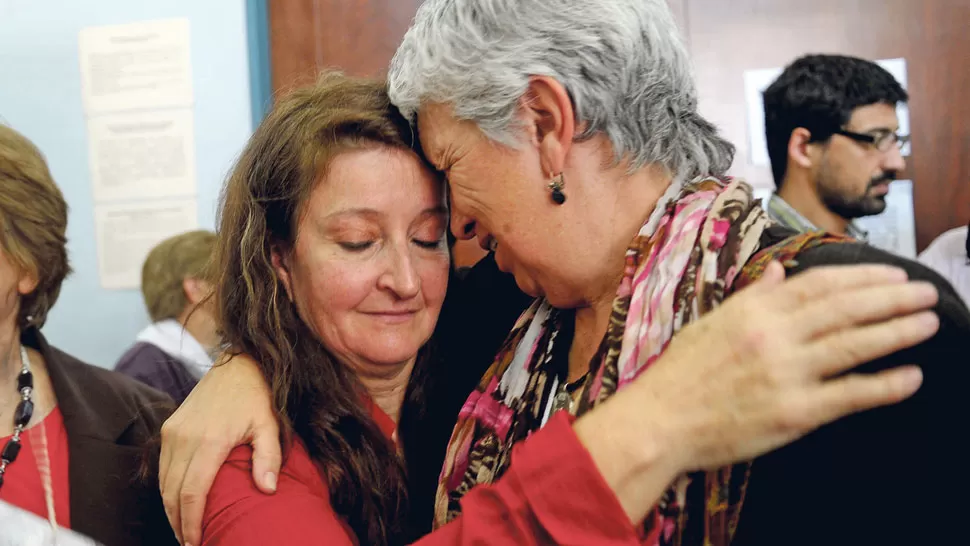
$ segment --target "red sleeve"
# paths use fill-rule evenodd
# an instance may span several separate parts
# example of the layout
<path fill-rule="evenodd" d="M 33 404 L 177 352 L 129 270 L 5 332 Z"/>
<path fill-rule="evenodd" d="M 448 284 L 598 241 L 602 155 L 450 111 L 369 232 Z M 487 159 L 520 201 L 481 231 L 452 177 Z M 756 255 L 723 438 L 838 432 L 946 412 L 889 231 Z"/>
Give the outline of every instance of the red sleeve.
<path fill-rule="evenodd" d="M 614 546 L 639 546 L 641 542 L 636 531 L 612 490 L 603 479 L 591 457 L 574 433 L 569 416 L 562 412 L 555 416 L 539 431 L 513 449 L 512 463 L 503 477 L 493 485 L 476 487 L 462 499 L 462 516 L 417 542 L 420 546 L 472 544 L 534 545 L 551 543 Z"/>
<path fill-rule="evenodd" d="M 256 490 L 251 478 L 251 448 L 247 446 L 236 447 L 220 470 L 208 495 L 203 521 L 202 546 L 263 546 L 268 544 L 356 546 L 349 527 L 332 511 L 326 486 L 302 445 L 297 442 L 290 451 L 280 474 L 276 494 L 266 495 Z"/>

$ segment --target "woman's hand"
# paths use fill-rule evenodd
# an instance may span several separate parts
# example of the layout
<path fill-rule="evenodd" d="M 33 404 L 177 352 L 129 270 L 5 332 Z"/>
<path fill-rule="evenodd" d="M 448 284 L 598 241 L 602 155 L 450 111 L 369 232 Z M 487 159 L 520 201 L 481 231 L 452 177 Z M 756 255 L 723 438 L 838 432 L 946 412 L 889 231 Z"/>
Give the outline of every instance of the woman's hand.
<path fill-rule="evenodd" d="M 223 355 L 219 363 L 206 374 L 179 408 L 163 425 L 159 481 L 166 513 L 175 533 L 183 544 L 201 544 L 201 524 L 206 497 L 218 471 L 232 449 L 239 445 L 251 444 L 253 448 L 253 477 L 258 488 L 267 493 L 274 493 L 281 460 L 278 424 L 272 407 L 270 391 L 255 363 L 244 355 L 229 357 Z"/>
<path fill-rule="evenodd" d="M 923 378 L 918 367 L 906 366 L 869 375 L 847 373 L 855 367 L 929 339 L 940 326 L 935 313 L 925 311 L 937 303 L 937 291 L 931 284 L 908 282 L 904 271 L 886 266 L 849 266 L 816 268 L 785 281 L 782 265 L 773 263 L 758 282 L 727 299 L 721 307 L 677 334 L 666 352 L 631 385 L 575 423 L 575 430 L 634 522 L 641 519 L 677 475 L 694 470 L 713 468 L 750 459 L 789 443 L 823 425 L 851 413 L 899 402 L 915 393 Z"/>

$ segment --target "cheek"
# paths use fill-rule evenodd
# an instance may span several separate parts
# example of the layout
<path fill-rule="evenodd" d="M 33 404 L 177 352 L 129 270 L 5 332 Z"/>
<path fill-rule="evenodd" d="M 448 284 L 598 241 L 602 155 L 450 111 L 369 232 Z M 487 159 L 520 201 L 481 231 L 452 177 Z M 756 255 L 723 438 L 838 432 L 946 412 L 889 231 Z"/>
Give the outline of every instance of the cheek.
<path fill-rule="evenodd" d="M 0 320 L 11 314 L 16 306 L 20 295 L 15 286 L 11 284 L 9 286 L 0 284 Z"/>
<path fill-rule="evenodd" d="M 351 311 L 366 297 L 374 283 L 368 277 L 366 268 L 331 260 L 310 264 L 299 264 L 294 269 L 292 276 L 295 301 L 302 318 L 320 335 L 325 335 L 327 329 L 332 327 Z"/>
<path fill-rule="evenodd" d="M 12 312 L 21 296 L 20 284 L 17 271 L 13 265 L 8 262 L 0 250 L 0 319 L 4 318 Z"/>
<path fill-rule="evenodd" d="M 421 259 L 418 263 L 418 273 L 421 279 L 422 293 L 427 307 L 435 313 L 439 313 L 446 294 L 450 269 L 450 256 L 446 250 L 438 254 Z"/>
<path fill-rule="evenodd" d="M 867 153 L 863 150 L 854 150 L 855 153 L 843 159 L 839 166 L 842 172 L 846 174 L 848 178 L 845 182 L 855 188 L 865 188 L 873 174 L 880 171 L 880 158 Z"/>
<path fill-rule="evenodd" d="M 467 196 L 467 190 L 456 180 L 449 178 L 449 206 L 450 212 L 454 215 L 465 217 L 475 217 L 475 212 L 472 208 L 471 201 Z"/>
<path fill-rule="evenodd" d="M 470 217 L 485 225 L 490 231 L 497 234 L 511 229 L 519 221 L 518 216 L 523 214 L 526 221 L 536 211 L 537 200 L 545 197 L 545 182 L 534 161 L 523 153 L 489 148 L 472 154 L 454 166 L 449 174 L 449 186 L 451 190 L 451 205 L 454 211 L 463 216 Z"/>

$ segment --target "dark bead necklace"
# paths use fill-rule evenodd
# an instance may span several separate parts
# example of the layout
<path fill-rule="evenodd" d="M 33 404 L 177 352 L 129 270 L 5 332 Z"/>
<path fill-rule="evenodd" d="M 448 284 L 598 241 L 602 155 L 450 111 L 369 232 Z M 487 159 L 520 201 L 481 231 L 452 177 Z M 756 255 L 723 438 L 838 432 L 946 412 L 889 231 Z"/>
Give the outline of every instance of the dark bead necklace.
<path fill-rule="evenodd" d="M 21 345 L 21 355 L 22 367 L 17 379 L 17 389 L 21 397 L 14 413 L 14 434 L 6 443 L 0 455 L 0 488 L 2 488 L 7 467 L 16 460 L 22 446 L 21 435 L 31 419 L 34 411 L 33 394 L 33 378 L 28 355 L 26 349 Z"/>

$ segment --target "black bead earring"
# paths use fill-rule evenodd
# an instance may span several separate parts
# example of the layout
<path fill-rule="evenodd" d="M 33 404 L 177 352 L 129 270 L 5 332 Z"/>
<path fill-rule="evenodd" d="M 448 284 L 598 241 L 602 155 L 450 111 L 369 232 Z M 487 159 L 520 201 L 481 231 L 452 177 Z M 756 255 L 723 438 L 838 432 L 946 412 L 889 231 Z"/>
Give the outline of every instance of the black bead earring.
<path fill-rule="evenodd" d="M 551 191 L 551 197 L 553 202 L 558 205 L 562 205 L 566 200 L 566 196 L 563 191 L 564 183 L 563 174 L 559 173 L 558 175 L 554 175 L 548 185 L 548 186 Z"/>

